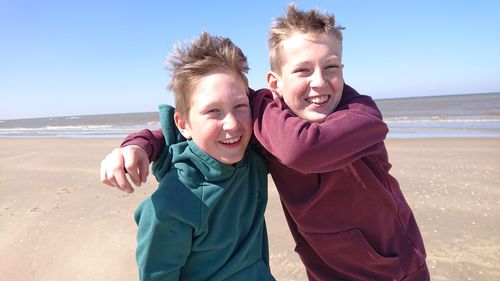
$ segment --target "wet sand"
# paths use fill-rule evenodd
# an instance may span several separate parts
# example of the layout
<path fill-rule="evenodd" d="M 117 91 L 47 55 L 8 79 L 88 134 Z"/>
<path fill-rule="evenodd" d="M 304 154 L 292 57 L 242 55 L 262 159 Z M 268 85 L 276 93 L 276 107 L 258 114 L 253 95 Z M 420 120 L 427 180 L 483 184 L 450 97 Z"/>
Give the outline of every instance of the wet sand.
<path fill-rule="evenodd" d="M 0 139 L 0 265 L 1 280 L 137 280 L 134 256 L 136 227 L 132 215 L 137 204 L 155 189 L 156 183 L 151 176 L 147 183 L 130 195 L 103 185 L 99 181 L 99 165 L 102 158 L 120 142 L 116 139 L 12 139 Z M 391 139 L 386 142 L 393 167 L 392 173 L 399 181 L 405 195 L 415 214 L 425 240 L 432 280 L 500 280 L 500 160 L 500 139 Z M 275 187 L 271 185 L 269 191 L 269 203 L 266 215 L 270 240 L 271 268 L 277 280 L 306 280 L 303 266 L 293 250 L 294 245 L 285 222 Z"/>

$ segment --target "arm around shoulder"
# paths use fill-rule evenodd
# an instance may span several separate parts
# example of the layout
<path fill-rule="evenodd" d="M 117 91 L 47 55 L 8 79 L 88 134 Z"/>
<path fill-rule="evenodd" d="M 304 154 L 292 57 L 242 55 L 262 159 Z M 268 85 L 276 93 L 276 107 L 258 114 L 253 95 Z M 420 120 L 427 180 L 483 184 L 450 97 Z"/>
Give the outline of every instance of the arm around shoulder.
<path fill-rule="evenodd" d="M 143 130 L 130 134 L 122 141 L 121 147 L 132 145 L 136 145 L 142 148 L 147 154 L 150 162 L 152 162 L 156 160 L 158 156 L 165 146 L 165 140 L 161 129 L 155 130 L 143 129 Z"/>
<path fill-rule="evenodd" d="M 384 140 L 388 131 L 387 125 L 383 122 L 380 112 L 371 98 L 367 96 L 360 95 L 353 89 L 346 85 L 341 102 L 336 111 L 331 114 L 321 123 L 312 122 L 298 117 L 289 110 L 281 100 L 273 100 L 270 92 L 257 93 L 252 102 L 254 129 L 254 133 L 257 139 L 264 148 L 272 154 L 283 164 L 302 173 L 319 173 L 339 169 L 360 158 L 373 153 L 380 148 L 379 143 Z"/>

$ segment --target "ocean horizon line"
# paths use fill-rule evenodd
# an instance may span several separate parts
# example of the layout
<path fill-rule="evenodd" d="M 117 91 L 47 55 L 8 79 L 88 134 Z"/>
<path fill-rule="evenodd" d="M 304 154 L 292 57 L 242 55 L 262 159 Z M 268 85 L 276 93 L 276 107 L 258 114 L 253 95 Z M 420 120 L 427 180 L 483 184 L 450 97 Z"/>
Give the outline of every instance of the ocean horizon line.
<path fill-rule="evenodd" d="M 453 137 L 500 137 L 500 93 L 480 93 L 476 94 L 430 96 L 411 98 L 383 99 L 375 100 L 389 129 L 388 138 Z M 158 112 L 133 112 L 131 113 L 115 113 L 84 115 L 5 120 L 0 122 L 0 137 L 57 137 L 80 138 L 120 138 L 145 128 L 154 130 L 160 128 Z"/>
<path fill-rule="evenodd" d="M 469 96 L 490 95 L 499 95 L 500 91 L 496 91 L 498 92 L 490 92 L 472 93 L 452 94 L 444 94 L 438 95 L 440 94 L 434 94 L 418 96 L 397 97 L 379 98 L 374 98 L 375 101 L 399 100 L 417 99 L 434 98 L 449 97 L 451 98 L 456 97 Z"/>
<path fill-rule="evenodd" d="M 122 115 L 127 115 L 131 114 L 135 115 L 148 114 L 154 114 L 160 112 L 158 111 L 135 111 L 131 112 L 127 112 L 109 113 L 103 113 L 81 114 L 59 115 L 50 116 L 42 117 L 29 117 L 25 118 L 7 119 L 0 119 L 0 123 L 7 121 L 12 121 L 31 120 L 43 119 L 56 118 L 71 118 L 75 119 L 83 117 L 111 116 Z"/>
<path fill-rule="evenodd" d="M 5 121 L 30 120 L 42 119 L 55 118 L 76 118 L 87 117 L 113 115 L 124 115 L 133 114 L 137 115 L 144 114 L 151 114 L 158 113 L 158 111 L 133 111 L 129 112 L 104 113 L 78 114 L 80 113 L 75 114 L 59 115 L 39 117 L 8 118 L 0 119 L 0 124 Z M 500 91 L 496 92 L 469 93 L 457 94 L 430 95 L 417 96 L 401 97 L 377 98 L 373 98 L 376 102 L 380 101 L 382 102 L 386 101 L 399 100 L 410 100 L 423 99 L 442 98 L 451 97 L 449 98 L 457 97 L 470 96 L 493 95 L 499 95 Z"/>

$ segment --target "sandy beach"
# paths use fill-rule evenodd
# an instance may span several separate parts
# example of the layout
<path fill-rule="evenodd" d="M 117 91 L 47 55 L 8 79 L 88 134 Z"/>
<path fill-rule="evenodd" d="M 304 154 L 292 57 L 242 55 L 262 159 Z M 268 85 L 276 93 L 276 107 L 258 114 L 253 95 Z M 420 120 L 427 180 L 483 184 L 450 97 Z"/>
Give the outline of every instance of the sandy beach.
<path fill-rule="evenodd" d="M 110 150 L 119 144 L 119 139 L 103 139 L 5 138 L 0 141 L 0 279 L 15 281 L 38 280 L 42 281 L 59 280 L 137 280 L 134 255 L 136 227 L 133 218 L 134 207 L 155 189 L 156 181 L 151 176 L 147 183 L 129 195 L 99 183 L 99 163 Z M 398 180 L 420 226 L 426 245 L 432 280 L 500 280 L 500 156 L 500 139 L 451 139 L 391 139 L 386 142 L 393 167 L 392 173 Z M 269 188 L 269 202 L 266 215 L 270 240 L 271 268 L 277 280 L 306 280 L 303 267 L 294 251 L 294 245 L 285 222 L 275 187 L 271 184 Z"/>

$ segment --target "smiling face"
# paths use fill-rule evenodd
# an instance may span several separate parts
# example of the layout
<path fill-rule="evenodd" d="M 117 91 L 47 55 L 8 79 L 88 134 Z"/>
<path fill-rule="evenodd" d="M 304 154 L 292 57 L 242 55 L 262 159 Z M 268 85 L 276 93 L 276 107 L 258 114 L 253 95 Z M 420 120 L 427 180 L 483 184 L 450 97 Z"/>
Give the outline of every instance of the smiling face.
<path fill-rule="evenodd" d="M 249 105 L 249 100 L 247 96 L 247 88 L 241 78 L 235 74 L 229 71 L 216 71 L 201 78 L 198 84 L 194 87 L 189 95 L 190 106 L 187 114 L 187 118 L 181 114 L 176 112 L 174 116 L 176 124 L 183 136 L 194 141 L 199 148 L 220 162 L 227 164 L 233 164 L 239 162 L 242 158 L 249 142 L 252 131 L 251 124 L 251 113 Z"/>
<path fill-rule="evenodd" d="M 288 38 L 282 41 L 280 53 L 282 64 L 280 69 L 282 73 L 270 72 L 267 75 L 268 85 L 273 92 L 279 96 L 281 96 L 290 109 L 298 116 L 304 119 L 314 122 L 323 122 L 327 116 L 333 112 L 340 102 L 343 88 L 343 76 L 341 58 L 342 47 L 340 41 L 334 35 L 323 34 L 316 36 L 300 33 L 295 33 Z"/>

